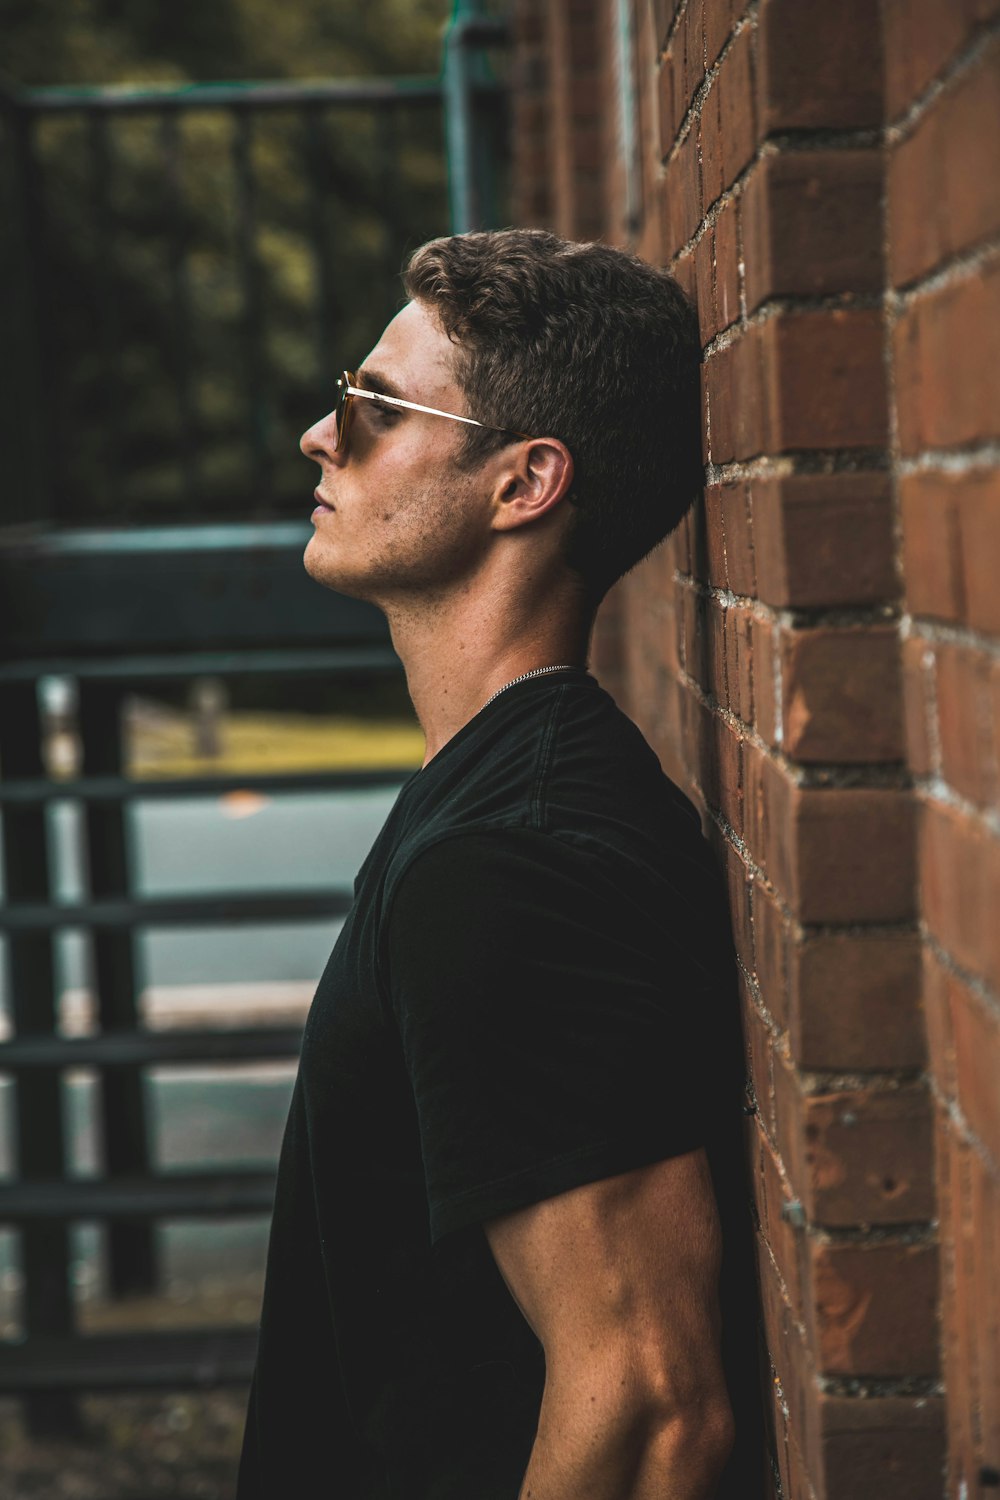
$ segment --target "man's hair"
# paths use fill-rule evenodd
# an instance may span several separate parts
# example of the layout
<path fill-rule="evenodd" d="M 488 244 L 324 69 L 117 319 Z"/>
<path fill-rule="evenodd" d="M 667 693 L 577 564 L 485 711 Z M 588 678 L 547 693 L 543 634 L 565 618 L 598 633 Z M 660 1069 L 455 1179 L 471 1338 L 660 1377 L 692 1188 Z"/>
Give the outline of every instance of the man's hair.
<path fill-rule="evenodd" d="M 569 242 L 540 229 L 505 229 L 433 239 L 414 252 L 402 276 L 407 296 L 430 307 L 457 348 L 455 374 L 471 415 L 492 426 L 561 439 L 573 455 L 574 475 L 570 496 L 576 508 L 565 557 L 597 600 L 678 523 L 702 485 L 699 373 L 700 345 L 695 311 L 673 278 L 629 253 L 602 244 Z M 510 441 L 508 436 L 469 426 L 458 461 L 472 468 Z"/>

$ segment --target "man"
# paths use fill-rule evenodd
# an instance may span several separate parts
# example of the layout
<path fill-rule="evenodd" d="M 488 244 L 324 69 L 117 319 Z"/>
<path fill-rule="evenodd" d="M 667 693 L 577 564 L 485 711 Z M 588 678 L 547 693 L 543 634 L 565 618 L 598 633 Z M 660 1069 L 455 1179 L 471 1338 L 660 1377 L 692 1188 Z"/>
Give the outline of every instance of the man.
<path fill-rule="evenodd" d="M 696 814 L 585 667 L 594 611 L 604 592 L 678 521 L 701 483 L 697 331 L 691 308 L 670 277 L 608 246 L 571 244 L 539 231 L 503 231 L 435 240 L 415 253 L 403 278 L 409 299 L 358 371 L 342 376 L 336 409 L 303 435 L 302 448 L 322 469 L 305 567 L 321 584 L 373 601 L 385 611 L 428 746 L 424 766 L 407 783 L 356 880 L 355 901 L 310 1011 L 280 1164 L 258 1358 L 240 1475 L 239 1500 L 704 1500 L 717 1493 L 754 1495 L 758 1466 L 731 1356 L 752 1343 L 752 1289 L 725 1303 L 741 1213 L 732 1168 L 739 1155 L 742 1069 L 724 908 Z"/>

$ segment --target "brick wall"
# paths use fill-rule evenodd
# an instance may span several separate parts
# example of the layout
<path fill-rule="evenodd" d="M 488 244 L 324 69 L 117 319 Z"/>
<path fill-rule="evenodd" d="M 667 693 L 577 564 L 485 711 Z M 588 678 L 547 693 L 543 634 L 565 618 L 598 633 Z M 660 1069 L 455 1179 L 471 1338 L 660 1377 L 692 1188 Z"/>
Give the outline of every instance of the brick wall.
<path fill-rule="evenodd" d="M 1000 587 L 1000 364 L 1000 37 L 995 21 L 1000 6 L 977 0 L 945 5 L 888 0 L 885 7 L 887 322 L 889 330 L 891 461 L 897 498 L 905 604 L 901 630 L 908 750 L 919 816 L 918 873 L 941 1257 L 942 1365 L 947 1394 L 948 1496 L 1000 1493 L 1000 806 Z"/>
<path fill-rule="evenodd" d="M 513 9 L 518 36 L 533 32 L 534 131 L 515 132 L 515 180 L 545 161 L 551 182 L 522 219 L 583 237 L 599 233 L 670 267 L 697 300 L 704 348 L 705 504 L 614 593 L 602 612 L 596 667 L 646 732 L 669 774 L 697 800 L 728 879 L 756 1109 L 747 1135 L 757 1203 L 774 1491 L 795 1500 L 978 1500 L 1000 1468 L 1000 598 L 993 580 L 1000 561 L 1000 9 L 994 0 L 844 0 L 835 6 L 795 0 L 634 0 L 636 129 L 643 148 L 640 224 L 624 223 L 616 69 L 623 7 L 615 0 L 523 0 Z"/>

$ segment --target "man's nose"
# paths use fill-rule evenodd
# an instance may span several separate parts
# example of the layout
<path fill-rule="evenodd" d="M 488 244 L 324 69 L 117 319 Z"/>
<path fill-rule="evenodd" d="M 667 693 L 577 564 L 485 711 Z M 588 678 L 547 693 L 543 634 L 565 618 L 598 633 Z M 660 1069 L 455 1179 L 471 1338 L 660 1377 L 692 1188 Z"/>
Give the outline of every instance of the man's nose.
<path fill-rule="evenodd" d="M 335 429 L 335 413 L 331 411 L 311 426 L 300 438 L 300 450 L 307 457 L 321 463 L 325 461 L 338 462 L 340 458 L 334 447 Z"/>

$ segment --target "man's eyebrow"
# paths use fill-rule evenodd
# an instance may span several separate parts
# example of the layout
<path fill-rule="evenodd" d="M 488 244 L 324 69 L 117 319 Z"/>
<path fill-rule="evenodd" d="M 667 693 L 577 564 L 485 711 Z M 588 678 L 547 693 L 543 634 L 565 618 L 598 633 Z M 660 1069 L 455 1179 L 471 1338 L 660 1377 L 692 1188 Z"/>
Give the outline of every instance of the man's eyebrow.
<path fill-rule="evenodd" d="M 358 371 L 356 377 L 359 388 L 370 390 L 378 394 L 403 399 L 403 393 L 392 380 L 376 371 L 369 368 L 365 368 Z"/>

